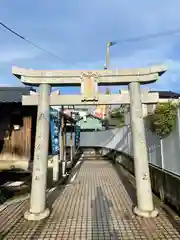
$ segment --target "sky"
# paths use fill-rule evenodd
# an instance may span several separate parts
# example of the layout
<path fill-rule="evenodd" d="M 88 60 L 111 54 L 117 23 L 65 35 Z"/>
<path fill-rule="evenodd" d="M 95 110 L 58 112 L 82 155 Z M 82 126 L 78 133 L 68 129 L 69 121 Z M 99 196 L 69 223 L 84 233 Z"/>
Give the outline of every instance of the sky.
<path fill-rule="evenodd" d="M 55 58 L 32 46 L 0 27 L 0 86 L 21 86 L 20 81 L 13 76 L 11 72 L 12 66 L 37 69 L 103 69 L 105 61 L 106 41 L 117 41 L 117 44 L 111 47 L 111 68 L 124 68 L 147 67 L 158 64 L 165 64 L 167 67 L 167 72 L 154 84 L 144 86 L 152 90 L 168 90 L 180 92 L 180 32 L 173 35 L 150 39 L 134 42 L 124 43 L 123 39 L 138 37 L 176 29 L 180 29 L 180 13 L 179 15 L 180 4 L 180 0 L 153 0 L 149 1 L 139 0 L 113 0 L 109 1 L 105 0 L 93 0 L 89 1 L 79 0 L 63 0 L 59 1 L 35 0 L 28 1 L 16 0 L 1 0 L 0 15 L 0 20 L 5 24 L 39 46 L 60 57 L 62 60 Z M 80 90 L 76 88 L 64 88 L 60 90 L 64 93 L 76 93 Z M 112 92 L 116 92 L 120 90 L 117 88 L 111 88 Z M 104 87 L 101 91 L 105 91 Z"/>

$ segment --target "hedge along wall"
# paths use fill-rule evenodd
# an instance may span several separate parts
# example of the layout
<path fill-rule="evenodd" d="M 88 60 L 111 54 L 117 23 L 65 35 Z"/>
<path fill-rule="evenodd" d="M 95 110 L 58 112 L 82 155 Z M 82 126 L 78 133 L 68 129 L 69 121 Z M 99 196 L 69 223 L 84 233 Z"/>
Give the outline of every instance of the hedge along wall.
<path fill-rule="evenodd" d="M 166 137 L 174 130 L 176 126 L 177 112 L 177 104 L 171 103 L 173 102 L 169 102 L 167 103 L 158 103 L 156 107 L 155 112 L 147 117 L 149 121 L 149 126 L 152 132 L 154 133 L 162 139 Z"/>

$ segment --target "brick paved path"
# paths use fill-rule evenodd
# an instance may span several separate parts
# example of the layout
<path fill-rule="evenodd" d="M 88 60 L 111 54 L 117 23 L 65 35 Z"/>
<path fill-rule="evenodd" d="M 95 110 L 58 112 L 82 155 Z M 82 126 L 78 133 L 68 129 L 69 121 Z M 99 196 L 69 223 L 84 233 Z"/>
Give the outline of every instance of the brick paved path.
<path fill-rule="evenodd" d="M 76 240 L 81 239 L 85 240 L 112 239 L 169 239 L 180 239 L 180 221 L 177 219 L 172 220 L 163 210 L 160 210 L 160 216 L 155 219 L 143 219 L 139 217 L 135 217 L 132 212 L 132 208 L 133 202 L 127 191 L 117 173 L 110 162 L 103 160 L 95 160 L 86 158 L 80 167 L 74 181 L 67 185 L 56 190 L 49 195 L 48 200 L 48 204 L 53 207 L 49 218 L 40 222 L 29 222 L 23 219 L 23 213 L 27 208 L 28 204 L 27 200 L 17 202 L 10 205 L 5 208 L 0 208 L 0 234 L 2 234 L 2 239 L 21 239 L 51 239 Z"/>

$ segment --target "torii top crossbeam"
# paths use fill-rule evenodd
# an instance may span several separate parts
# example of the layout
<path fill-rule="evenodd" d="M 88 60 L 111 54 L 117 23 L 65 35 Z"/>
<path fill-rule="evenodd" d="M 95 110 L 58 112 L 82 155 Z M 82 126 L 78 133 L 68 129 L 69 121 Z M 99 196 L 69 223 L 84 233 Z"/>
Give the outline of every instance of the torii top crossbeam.
<path fill-rule="evenodd" d="M 55 86 L 77 86 L 81 85 L 83 79 L 89 76 L 93 77 L 95 81 L 98 85 L 122 85 L 127 84 L 131 82 L 138 82 L 141 84 L 146 84 L 154 82 L 166 71 L 166 67 L 163 65 L 158 65 L 160 66 L 155 66 L 148 68 L 125 69 L 121 70 L 120 69 L 110 70 L 39 70 L 25 69 L 17 67 L 12 67 L 12 72 L 17 78 L 21 79 L 22 83 L 29 85 L 38 85 L 42 83 L 46 83 Z"/>

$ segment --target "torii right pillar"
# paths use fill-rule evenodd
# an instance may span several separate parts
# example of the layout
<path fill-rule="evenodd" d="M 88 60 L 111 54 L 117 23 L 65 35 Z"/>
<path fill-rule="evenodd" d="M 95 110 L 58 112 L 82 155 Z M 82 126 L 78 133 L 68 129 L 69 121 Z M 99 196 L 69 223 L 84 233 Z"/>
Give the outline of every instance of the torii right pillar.
<path fill-rule="evenodd" d="M 148 152 L 146 143 L 145 130 L 143 116 L 143 112 L 141 98 L 141 92 L 140 83 L 136 82 L 129 83 L 130 105 L 131 126 L 132 130 L 133 149 L 134 159 L 134 164 L 136 183 L 137 206 L 134 209 L 134 213 L 139 216 L 146 217 L 156 217 L 158 214 L 158 210 L 154 208 L 153 201 L 150 177 L 148 159 Z"/>

